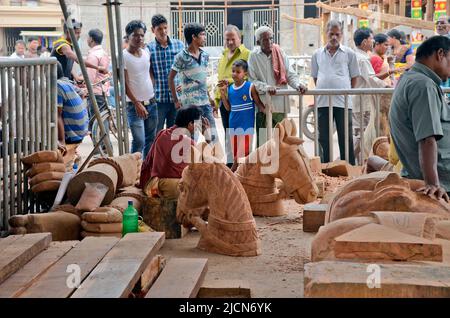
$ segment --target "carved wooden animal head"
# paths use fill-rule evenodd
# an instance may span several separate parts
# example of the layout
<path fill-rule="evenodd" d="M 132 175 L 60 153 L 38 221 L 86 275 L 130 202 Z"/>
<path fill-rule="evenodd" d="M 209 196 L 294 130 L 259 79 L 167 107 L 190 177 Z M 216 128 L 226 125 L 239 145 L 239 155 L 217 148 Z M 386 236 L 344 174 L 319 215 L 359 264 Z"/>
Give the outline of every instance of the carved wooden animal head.
<path fill-rule="evenodd" d="M 279 136 L 279 166 L 278 171 L 272 176 L 279 178 L 283 181 L 284 190 L 287 194 L 292 195 L 297 203 L 302 204 L 310 202 L 316 199 L 318 194 L 318 189 L 315 183 L 310 166 L 308 157 L 303 148 L 302 145 L 304 141 L 300 138 L 296 136 L 297 132 L 296 125 L 292 119 L 285 119 L 276 126 Z"/>

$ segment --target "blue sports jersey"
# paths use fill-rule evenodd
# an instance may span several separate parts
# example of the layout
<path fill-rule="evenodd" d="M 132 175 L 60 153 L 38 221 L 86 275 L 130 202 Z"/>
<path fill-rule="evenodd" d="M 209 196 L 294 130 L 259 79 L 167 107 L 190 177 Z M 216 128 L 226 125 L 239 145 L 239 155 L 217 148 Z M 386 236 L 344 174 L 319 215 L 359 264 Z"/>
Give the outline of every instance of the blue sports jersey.
<path fill-rule="evenodd" d="M 235 135 L 254 134 L 255 116 L 255 104 L 253 100 L 251 95 L 251 91 L 252 83 L 246 80 L 240 87 L 235 87 L 235 85 L 231 84 L 228 89 L 228 99 L 231 106 L 231 110 L 229 120 L 229 125 L 230 129 L 234 129 L 230 134 Z"/>

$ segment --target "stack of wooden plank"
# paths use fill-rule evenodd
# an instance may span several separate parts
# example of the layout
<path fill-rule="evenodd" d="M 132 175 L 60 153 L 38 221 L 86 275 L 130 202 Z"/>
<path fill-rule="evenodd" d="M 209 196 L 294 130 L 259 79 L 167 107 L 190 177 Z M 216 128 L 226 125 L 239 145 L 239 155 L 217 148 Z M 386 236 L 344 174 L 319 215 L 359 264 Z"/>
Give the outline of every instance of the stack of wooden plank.
<path fill-rule="evenodd" d="M 164 233 L 158 232 L 145 232 L 143 233 L 130 233 L 121 239 L 114 237 L 89 237 L 79 241 L 51 242 L 51 233 L 45 233 L 21 235 L 14 235 L 0 240 L 0 297 L 53 297 L 57 298 L 76 297 L 129 297 L 132 293 L 133 288 L 138 285 L 143 275 L 152 263 L 153 258 L 159 259 L 157 253 L 165 241 Z"/>
<path fill-rule="evenodd" d="M 116 237 L 87 237 L 80 241 L 52 242 L 51 233 L 44 233 L 20 235 L 13 235 L 0 240 L 0 298 L 121 298 L 133 297 L 162 298 L 228 297 L 250 297 L 250 289 L 246 282 L 225 280 L 205 284 L 204 280 L 207 270 L 207 258 L 171 258 L 165 266 L 165 259 L 158 253 L 165 240 L 165 232 L 145 232 L 143 233 L 131 233 L 120 239 Z"/>

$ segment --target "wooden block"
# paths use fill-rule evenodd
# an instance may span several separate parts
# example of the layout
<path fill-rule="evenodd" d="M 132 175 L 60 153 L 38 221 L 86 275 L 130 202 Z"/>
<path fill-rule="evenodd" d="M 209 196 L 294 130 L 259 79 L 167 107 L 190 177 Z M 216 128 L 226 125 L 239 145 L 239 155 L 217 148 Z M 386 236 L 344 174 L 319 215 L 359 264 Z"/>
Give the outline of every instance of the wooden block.
<path fill-rule="evenodd" d="M 333 177 L 345 176 L 349 176 L 350 174 L 349 164 L 346 161 L 342 160 L 338 160 L 338 161 L 327 163 L 322 164 L 322 172 L 327 175 Z"/>
<path fill-rule="evenodd" d="M 163 256 L 161 255 L 156 255 L 151 261 L 150 263 L 144 271 L 141 276 L 140 283 L 140 290 L 145 294 L 146 294 L 165 266 L 165 260 Z"/>
<path fill-rule="evenodd" d="M 0 264 L 0 284 L 2 283 L 10 276 L 22 267 L 42 251 L 47 248 L 52 240 L 52 236 L 51 233 L 37 233 L 35 234 L 20 235 L 20 237 L 12 242 L 1 251 Z"/>
<path fill-rule="evenodd" d="M 65 241 L 61 242 L 51 242 L 48 248 L 35 257 L 29 262 L 6 280 L 0 287 L 0 298 L 8 298 L 17 297 L 24 291 L 46 271 L 79 242 L 80 241 Z"/>
<path fill-rule="evenodd" d="M 346 233 L 336 238 L 335 239 L 334 251 L 336 258 L 347 259 L 387 260 L 399 261 L 416 260 L 437 261 L 442 262 L 443 257 L 442 246 L 430 240 L 419 237 L 406 234 L 388 227 L 377 224 L 368 224 Z"/>
<path fill-rule="evenodd" d="M 316 232 L 319 230 L 320 226 L 324 225 L 325 221 L 325 216 L 328 205 L 326 204 L 305 204 L 303 212 L 303 232 Z"/>
<path fill-rule="evenodd" d="M 251 290 L 247 281 L 235 280 L 216 280 L 203 284 L 200 288 L 197 298 L 251 298 Z"/>
<path fill-rule="evenodd" d="M 305 272 L 304 291 L 305 297 L 336 297 L 341 298 L 345 297 L 354 298 L 401 298 L 450 297 L 450 282 L 449 267 L 433 265 L 401 263 L 374 264 L 370 267 L 367 267 L 372 264 L 335 261 L 322 261 L 324 262 L 309 263 L 305 265 Z M 379 288 L 369 288 L 367 282 L 377 283 L 373 280 L 378 269 L 381 276 Z M 373 285 L 370 287 L 377 287 Z"/>
<path fill-rule="evenodd" d="M 165 232 L 166 239 L 172 239 L 181 238 L 185 236 L 189 231 L 189 230 L 177 222 L 176 216 L 177 204 L 177 200 L 173 200 L 159 199 L 153 198 L 146 201 L 143 207 L 143 211 L 142 213 L 144 222 L 156 231 Z"/>
<path fill-rule="evenodd" d="M 164 233 L 160 232 L 144 232 L 140 233 L 130 233 L 125 235 L 108 253 L 76 291 L 71 298 L 127 298 L 130 294 L 133 288 L 152 259 L 164 243 Z"/>
<path fill-rule="evenodd" d="M 321 172 L 322 171 L 321 164 L 320 156 L 315 156 L 311 158 L 310 159 L 310 166 L 313 174 L 317 174 Z"/>
<path fill-rule="evenodd" d="M 156 281 L 150 289 L 148 295 L 147 293 L 146 298 L 192 298 L 196 297 L 206 274 L 207 268 L 207 259 L 199 258 L 173 258 L 168 261 L 166 266 Z"/>
<path fill-rule="evenodd" d="M 72 294 L 76 287 L 75 282 L 75 276 L 79 275 L 79 282 L 81 283 L 115 244 L 119 243 L 119 239 L 114 237 L 87 237 L 73 248 L 42 275 L 26 290 L 19 296 L 22 298 L 67 298 Z M 79 273 L 77 270 L 73 265 L 79 265 Z M 72 274 L 74 278 L 70 279 Z M 71 285 L 67 285 L 68 281 Z"/>

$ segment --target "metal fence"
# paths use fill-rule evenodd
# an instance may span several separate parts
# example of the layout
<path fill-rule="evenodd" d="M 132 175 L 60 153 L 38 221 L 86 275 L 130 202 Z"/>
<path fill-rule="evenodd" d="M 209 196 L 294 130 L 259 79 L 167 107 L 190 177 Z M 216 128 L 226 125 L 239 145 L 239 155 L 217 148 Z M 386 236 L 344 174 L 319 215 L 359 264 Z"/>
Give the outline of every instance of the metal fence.
<path fill-rule="evenodd" d="M 55 58 L 18 59 L 2 58 L 0 62 L 0 84 L 1 88 L 0 99 L 1 116 L 0 173 L 2 192 L 0 196 L 0 229 L 6 229 L 9 216 L 39 210 L 36 201 L 29 188 L 28 181 L 20 159 L 36 151 L 45 150 L 53 150 L 57 148 L 57 71 Z"/>
<path fill-rule="evenodd" d="M 344 110 L 344 123 L 345 131 L 344 135 L 345 141 L 345 158 L 340 158 L 348 162 L 349 154 L 349 133 L 354 133 L 349 131 L 348 127 L 349 117 L 349 99 L 356 95 L 360 98 L 365 95 L 375 96 L 375 103 L 376 117 L 375 121 L 376 137 L 380 136 L 380 107 L 381 95 L 388 94 L 393 94 L 395 88 L 371 88 L 367 89 L 317 89 L 309 90 L 302 96 L 298 91 L 290 89 L 277 90 L 276 95 L 285 96 L 298 96 L 298 102 L 299 114 L 298 119 L 299 135 L 302 139 L 304 130 L 303 123 L 304 125 L 303 117 L 304 113 L 303 96 L 310 95 L 314 96 L 314 105 L 312 105 L 314 112 L 314 151 L 315 156 L 319 156 L 320 150 L 318 128 L 318 109 L 316 101 L 317 96 L 328 96 L 328 106 L 329 110 L 328 127 L 333 127 L 333 117 L 332 96 L 344 96 L 345 105 Z M 364 129 L 361 129 L 359 133 L 355 136 L 359 138 L 360 151 L 359 156 L 359 161 L 363 163 L 364 135 Z M 333 140 L 334 130 L 329 128 L 329 134 L 328 138 L 329 144 L 329 154 L 330 160 L 333 160 Z M 266 124 L 268 128 L 272 128 L 272 116 L 269 110 L 266 118 Z M 363 112 L 360 112 L 359 123 L 359 127 L 364 127 L 363 122 Z M 268 98 L 268 105 L 269 109 L 272 107 L 272 100 L 270 96 Z M 272 130 L 267 128 L 267 138 L 271 138 Z M 450 93 L 450 88 L 443 89 L 444 93 Z"/>

